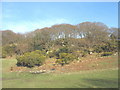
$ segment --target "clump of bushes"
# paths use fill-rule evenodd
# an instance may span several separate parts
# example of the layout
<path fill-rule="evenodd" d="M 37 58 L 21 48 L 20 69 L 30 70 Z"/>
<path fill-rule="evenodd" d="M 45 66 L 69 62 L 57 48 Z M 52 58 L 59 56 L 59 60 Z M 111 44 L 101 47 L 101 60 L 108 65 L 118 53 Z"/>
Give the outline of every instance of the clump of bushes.
<path fill-rule="evenodd" d="M 53 50 L 49 51 L 47 55 L 50 59 L 51 58 L 55 57 L 55 54 L 56 50 L 51 51 Z"/>
<path fill-rule="evenodd" d="M 57 60 L 56 59 L 56 63 L 61 64 L 63 67 L 64 64 L 68 64 L 69 63 L 75 59 L 77 58 L 71 53 L 59 53 L 59 56 Z"/>
<path fill-rule="evenodd" d="M 103 50 L 102 46 L 94 46 L 94 52 L 99 53 L 103 52 Z"/>
<path fill-rule="evenodd" d="M 111 43 L 112 44 L 108 43 L 107 44 L 101 45 L 97 45 L 92 48 L 94 48 L 94 52 L 99 53 L 106 52 L 104 53 L 109 52 L 117 52 L 117 46 Z"/>
<path fill-rule="evenodd" d="M 109 56 L 113 54 L 112 52 L 105 52 L 100 55 L 102 56 Z"/>
<path fill-rule="evenodd" d="M 32 68 L 30 67 L 38 66 L 42 65 L 44 62 L 46 57 L 45 56 L 42 51 L 36 50 L 36 51 L 25 53 L 25 54 L 21 56 L 17 56 L 17 66 L 22 66 Z"/>
<path fill-rule="evenodd" d="M 2 54 L 3 52 L 2 57 L 5 58 L 8 56 L 11 56 L 11 58 L 14 54 L 15 56 L 16 45 L 12 44 L 8 45 L 7 45 L 3 47 L 2 48 Z"/>
<path fill-rule="evenodd" d="M 56 55 L 54 56 L 59 57 L 60 53 L 72 53 L 72 49 L 71 51 L 68 47 L 64 47 L 62 48 L 61 48 L 57 51 L 53 53 Z"/>
<path fill-rule="evenodd" d="M 48 51 L 50 52 L 46 55 L 50 57 L 48 58 L 53 58 L 54 57 L 58 58 L 60 53 L 72 53 L 72 49 L 71 51 L 68 47 L 63 47 L 61 48 L 56 50 L 50 51 Z"/>
<path fill-rule="evenodd" d="M 73 52 L 74 55 L 80 58 L 81 57 L 86 57 L 89 53 L 89 51 L 85 50 L 81 50 Z"/>
<path fill-rule="evenodd" d="M 2 58 L 6 58 L 7 56 L 7 52 L 6 51 L 2 51 Z"/>
<path fill-rule="evenodd" d="M 83 57 L 87 56 L 90 52 L 89 50 L 85 49 L 82 51 L 81 52 L 81 56 Z"/>
<path fill-rule="evenodd" d="M 51 58 L 55 57 L 57 59 L 56 62 L 57 63 L 62 65 L 63 67 L 64 64 L 68 64 L 69 63 L 75 59 L 78 59 L 77 55 L 75 55 L 71 49 L 67 47 L 63 47 L 61 48 L 48 53 L 48 56 Z"/>

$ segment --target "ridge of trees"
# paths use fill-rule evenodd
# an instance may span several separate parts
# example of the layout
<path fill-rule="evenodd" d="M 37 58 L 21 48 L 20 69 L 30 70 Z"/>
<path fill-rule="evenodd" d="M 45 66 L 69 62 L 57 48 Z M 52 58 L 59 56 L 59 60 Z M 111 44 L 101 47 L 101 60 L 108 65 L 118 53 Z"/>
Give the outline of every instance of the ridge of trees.
<path fill-rule="evenodd" d="M 51 57 L 55 57 L 61 60 L 56 61 L 59 62 L 61 61 L 65 63 L 66 62 L 68 62 L 64 60 L 70 59 L 69 56 L 71 56 L 73 58 L 71 59 L 76 58 L 72 55 L 76 55 L 77 58 L 81 56 L 85 56 L 87 54 L 85 53 L 90 54 L 90 52 L 94 53 L 94 52 L 98 53 L 102 53 L 103 52 L 104 54 L 101 55 L 107 55 L 117 51 L 118 47 L 118 40 L 120 39 L 120 35 L 118 35 L 119 28 L 109 28 L 104 24 L 100 22 L 84 22 L 76 25 L 64 24 L 54 25 L 50 27 L 46 27 L 41 29 L 37 29 L 34 31 L 27 33 L 23 34 L 15 33 L 10 30 L 5 31 L 1 31 L 2 33 L 2 57 L 21 55 L 25 55 L 23 54 L 26 53 L 38 50 L 43 51 L 45 51 L 48 56 Z M 72 52 L 68 52 L 65 50 L 70 49 L 67 51 L 71 51 Z M 63 49 L 63 51 L 59 51 Z M 106 51 L 107 52 L 109 53 L 106 54 Z M 67 56 L 69 57 L 64 57 Z"/>

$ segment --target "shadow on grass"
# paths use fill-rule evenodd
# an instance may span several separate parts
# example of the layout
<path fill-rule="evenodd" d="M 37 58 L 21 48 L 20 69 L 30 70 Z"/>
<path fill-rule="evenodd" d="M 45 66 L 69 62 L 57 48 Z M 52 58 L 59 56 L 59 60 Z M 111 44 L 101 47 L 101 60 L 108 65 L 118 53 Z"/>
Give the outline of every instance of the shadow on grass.
<path fill-rule="evenodd" d="M 94 87 L 91 88 L 118 88 L 118 80 L 116 79 L 109 79 L 111 80 L 105 79 L 84 79 L 84 81 Z"/>

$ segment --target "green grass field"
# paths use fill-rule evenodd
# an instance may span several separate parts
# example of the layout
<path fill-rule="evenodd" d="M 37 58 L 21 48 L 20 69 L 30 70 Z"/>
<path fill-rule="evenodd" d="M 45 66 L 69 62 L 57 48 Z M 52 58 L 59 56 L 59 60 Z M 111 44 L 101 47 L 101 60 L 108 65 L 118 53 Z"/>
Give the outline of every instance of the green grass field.
<path fill-rule="evenodd" d="M 9 66 L 15 65 L 16 61 L 15 59 L 10 59 L 12 60 L 1 60 L 3 65 L 2 64 L 3 71 L 2 75 L 3 83 L 2 81 L 3 86 L 1 87 L 6 88 L 117 88 L 118 86 L 118 72 L 117 68 L 108 69 L 98 70 L 82 71 L 80 72 L 68 73 L 54 74 L 56 73 L 42 74 L 32 74 L 25 72 L 7 72 L 7 70 L 11 67 Z"/>

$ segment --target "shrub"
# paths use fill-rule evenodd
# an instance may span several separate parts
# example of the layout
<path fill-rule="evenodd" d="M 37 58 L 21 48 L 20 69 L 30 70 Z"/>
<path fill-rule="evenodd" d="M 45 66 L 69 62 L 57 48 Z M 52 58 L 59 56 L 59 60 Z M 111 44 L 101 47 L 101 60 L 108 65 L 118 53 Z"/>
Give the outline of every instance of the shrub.
<path fill-rule="evenodd" d="M 76 57 L 70 53 L 59 53 L 59 59 L 57 59 L 56 63 L 58 63 L 62 65 L 63 66 L 65 64 L 67 64 L 75 59 L 76 59 Z"/>
<path fill-rule="evenodd" d="M 62 48 L 61 48 L 57 51 L 54 53 L 56 57 L 59 57 L 60 53 L 72 53 L 72 50 L 68 49 L 70 48 L 64 47 Z"/>
<path fill-rule="evenodd" d="M 103 51 L 101 47 L 102 46 L 95 46 L 94 48 L 94 52 L 99 53 L 101 53 Z"/>
<path fill-rule="evenodd" d="M 87 56 L 88 53 L 89 55 L 90 51 L 85 49 L 81 52 L 81 56 L 83 57 Z"/>
<path fill-rule="evenodd" d="M 95 46 L 94 49 L 94 51 L 98 53 L 105 52 L 117 52 L 117 44 L 111 43 L 107 43 L 107 44 Z"/>
<path fill-rule="evenodd" d="M 7 56 L 7 52 L 6 51 L 2 51 L 2 58 L 6 58 Z"/>
<path fill-rule="evenodd" d="M 30 67 L 30 68 L 35 66 L 39 66 L 42 65 L 45 60 L 45 56 L 41 53 L 43 52 L 37 50 L 37 51 L 30 52 L 23 54 L 25 55 L 19 56 L 15 59 L 17 59 L 17 66 L 21 66 Z"/>
<path fill-rule="evenodd" d="M 12 44 L 8 45 L 7 45 L 2 48 L 3 56 L 2 54 L 3 58 L 5 56 L 11 56 L 15 54 L 16 45 Z"/>
<path fill-rule="evenodd" d="M 49 58 L 51 58 L 55 56 L 54 53 L 55 52 L 51 52 L 48 54 Z"/>
<path fill-rule="evenodd" d="M 109 56 L 113 54 L 112 52 L 105 52 L 100 55 L 102 56 Z"/>
<path fill-rule="evenodd" d="M 42 55 L 46 56 L 46 51 L 41 50 L 43 51 L 37 50 L 35 51 L 33 52 L 35 53 L 40 54 L 44 54 Z"/>
<path fill-rule="evenodd" d="M 82 50 L 74 52 L 74 56 L 79 57 L 83 57 L 88 56 L 86 55 L 90 53 L 89 52 L 85 50 Z"/>
<path fill-rule="evenodd" d="M 64 59 L 58 59 L 57 58 L 56 63 L 61 64 L 62 67 L 65 63 L 63 60 Z"/>

